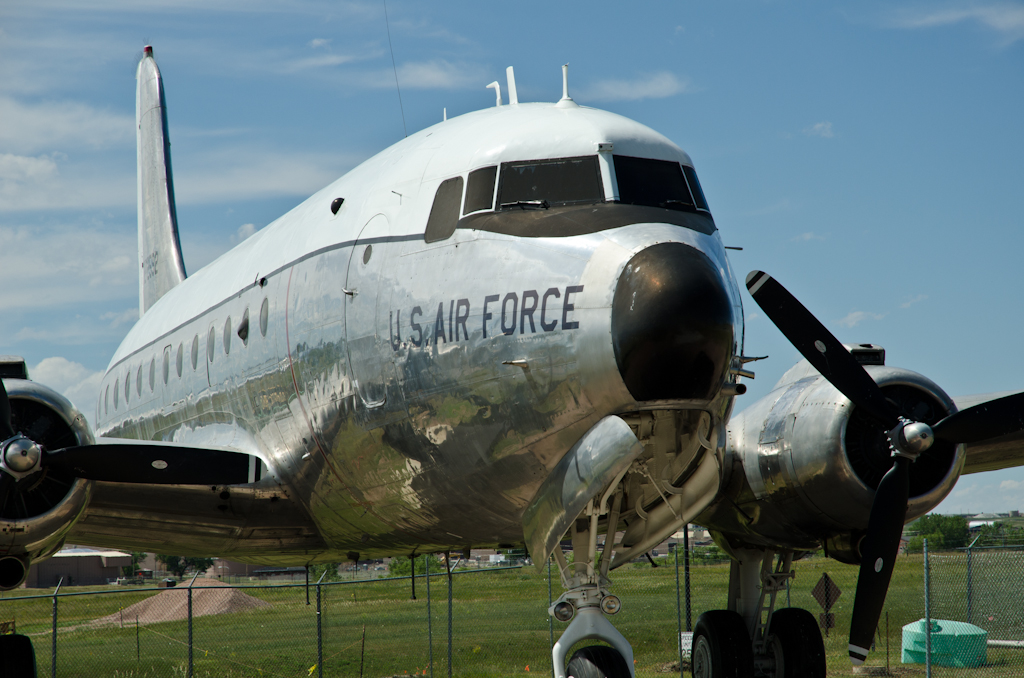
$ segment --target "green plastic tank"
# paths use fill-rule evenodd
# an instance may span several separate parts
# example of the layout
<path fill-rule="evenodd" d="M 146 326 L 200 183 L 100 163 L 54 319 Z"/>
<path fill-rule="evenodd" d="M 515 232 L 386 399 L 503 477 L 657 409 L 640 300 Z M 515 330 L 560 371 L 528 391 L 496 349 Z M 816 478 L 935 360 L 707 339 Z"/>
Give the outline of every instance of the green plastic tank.
<path fill-rule="evenodd" d="M 987 648 L 987 631 L 977 626 L 968 623 L 948 620 L 932 620 L 931 644 L 933 665 L 960 668 L 973 668 L 985 665 Z M 926 647 L 925 628 L 924 619 L 902 626 L 902 663 L 924 664 Z"/>

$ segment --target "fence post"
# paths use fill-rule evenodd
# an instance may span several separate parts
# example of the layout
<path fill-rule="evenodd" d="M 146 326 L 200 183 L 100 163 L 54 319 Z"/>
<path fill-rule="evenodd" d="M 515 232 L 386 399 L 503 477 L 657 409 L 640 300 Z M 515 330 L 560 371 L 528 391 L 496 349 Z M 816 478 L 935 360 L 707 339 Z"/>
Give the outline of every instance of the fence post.
<path fill-rule="evenodd" d="M 322 640 L 322 628 L 321 597 L 322 581 L 327 573 L 326 569 L 316 584 L 316 595 L 317 609 L 316 613 L 317 621 L 317 661 L 318 677 L 323 678 L 323 663 Z"/>
<path fill-rule="evenodd" d="M 430 554 L 427 553 L 425 569 L 427 597 L 427 611 L 428 633 L 428 654 L 429 672 L 430 678 L 433 678 L 433 665 L 432 642 L 431 596 L 430 591 L 430 575 L 429 564 Z"/>
<path fill-rule="evenodd" d="M 415 582 L 415 561 L 416 557 L 414 553 L 414 555 L 409 556 L 411 567 L 411 599 L 416 601 Z"/>
<path fill-rule="evenodd" d="M 552 596 L 551 562 L 553 557 L 549 556 L 547 564 L 548 603 L 548 609 L 550 609 L 553 601 Z M 553 649 L 553 620 L 551 614 L 548 615 L 549 635 L 549 656 Z M 555 668 L 552 664 L 552 676 L 555 677 Z"/>
<path fill-rule="evenodd" d="M 196 572 L 188 587 L 187 596 L 188 596 L 187 605 L 188 618 L 187 622 L 188 636 L 188 678 L 193 678 L 194 674 L 193 655 L 193 592 L 192 587 L 200 572 Z"/>
<path fill-rule="evenodd" d="M 56 678 L 57 654 L 57 637 L 58 615 L 58 593 L 63 581 L 63 577 L 60 578 L 53 594 L 52 617 L 52 637 L 51 660 L 51 674 L 52 678 Z"/>
<path fill-rule="evenodd" d="M 980 535 L 971 542 L 967 549 L 967 622 L 972 624 L 973 598 L 972 562 L 972 550 L 976 542 L 980 539 Z"/>
<path fill-rule="evenodd" d="M 677 639 L 679 663 L 679 672 L 680 678 L 683 678 L 684 673 L 683 668 L 682 633 L 681 609 L 680 594 L 679 567 L 679 561 L 678 557 L 679 545 L 677 543 L 674 549 L 675 561 L 675 580 L 676 596 L 677 618 Z"/>
<path fill-rule="evenodd" d="M 684 544 L 684 573 L 685 595 L 686 625 L 686 629 L 688 632 L 692 631 L 691 597 L 690 560 L 690 552 L 688 535 L 688 531 L 689 524 L 685 524 L 683 528 L 684 534 L 683 542 Z"/>
<path fill-rule="evenodd" d="M 448 617 L 447 621 L 448 639 L 448 677 L 452 678 L 452 623 L 453 591 L 453 584 L 450 560 L 450 552 L 446 552 L 446 565 L 448 585 Z"/>
<path fill-rule="evenodd" d="M 925 655 L 926 678 L 931 678 L 931 629 L 930 606 L 930 571 L 928 545 L 928 540 L 924 537 L 923 542 L 924 566 L 925 620 Z"/>

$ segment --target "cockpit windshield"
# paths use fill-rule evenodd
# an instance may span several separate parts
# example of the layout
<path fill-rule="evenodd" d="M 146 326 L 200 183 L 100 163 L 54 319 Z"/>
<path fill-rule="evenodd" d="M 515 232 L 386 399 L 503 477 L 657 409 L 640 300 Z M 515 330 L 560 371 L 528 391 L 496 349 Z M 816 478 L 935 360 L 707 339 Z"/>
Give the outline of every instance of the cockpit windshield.
<path fill-rule="evenodd" d="M 614 162 L 620 203 L 649 206 L 684 211 L 707 210 L 707 205 L 692 167 L 682 167 L 678 162 L 615 155 Z"/>
<path fill-rule="evenodd" d="M 574 205 L 604 201 L 604 195 L 599 166 L 596 156 L 575 157 L 502 163 L 497 202 L 500 210 L 517 209 L 542 209 L 553 206 Z"/>

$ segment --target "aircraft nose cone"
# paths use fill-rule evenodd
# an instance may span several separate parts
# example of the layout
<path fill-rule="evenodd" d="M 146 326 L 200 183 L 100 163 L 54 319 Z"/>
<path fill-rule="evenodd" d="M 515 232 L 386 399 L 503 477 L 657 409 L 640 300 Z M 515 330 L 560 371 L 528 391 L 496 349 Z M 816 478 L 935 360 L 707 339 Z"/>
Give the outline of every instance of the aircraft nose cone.
<path fill-rule="evenodd" d="M 710 399 L 721 384 L 734 341 L 732 305 L 724 287 L 725 283 L 713 262 L 703 252 L 682 243 L 661 243 L 640 251 L 628 262 L 619 278 L 613 299 L 611 323 L 613 345 L 619 371 L 631 395 L 638 401 L 669 399 Z"/>

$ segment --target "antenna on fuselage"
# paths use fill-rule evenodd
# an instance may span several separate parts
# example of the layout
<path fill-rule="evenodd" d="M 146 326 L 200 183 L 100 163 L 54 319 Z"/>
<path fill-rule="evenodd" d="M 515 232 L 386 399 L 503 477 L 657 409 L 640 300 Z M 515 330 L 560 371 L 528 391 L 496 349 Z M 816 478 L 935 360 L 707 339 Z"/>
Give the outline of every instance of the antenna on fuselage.
<path fill-rule="evenodd" d="M 502 106 L 502 101 L 501 94 L 500 85 L 496 80 L 485 87 L 490 88 L 494 88 L 496 93 L 496 106 L 498 107 Z"/>
<path fill-rule="evenodd" d="M 509 66 L 506 71 L 510 105 L 518 105 L 518 100 L 517 91 L 513 67 Z"/>
<path fill-rule="evenodd" d="M 560 107 L 578 106 L 568 94 L 568 62 L 562 66 L 563 82 L 563 93 L 562 97 L 556 105 Z"/>

